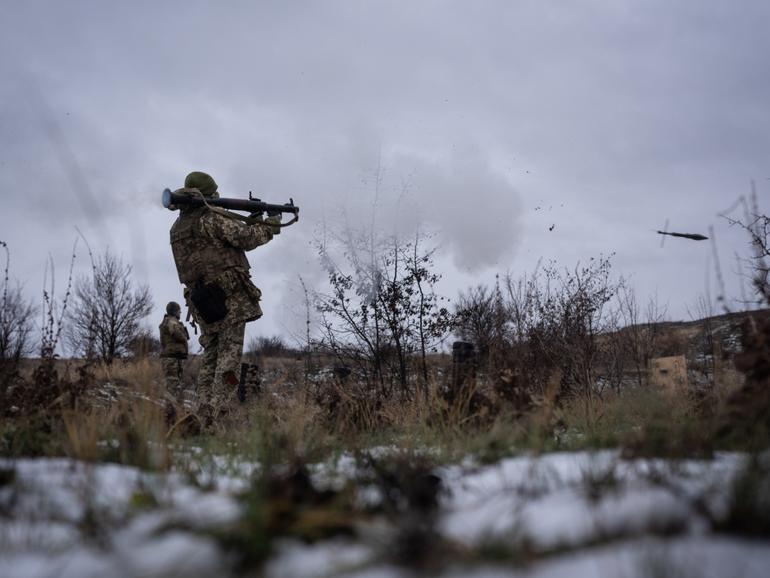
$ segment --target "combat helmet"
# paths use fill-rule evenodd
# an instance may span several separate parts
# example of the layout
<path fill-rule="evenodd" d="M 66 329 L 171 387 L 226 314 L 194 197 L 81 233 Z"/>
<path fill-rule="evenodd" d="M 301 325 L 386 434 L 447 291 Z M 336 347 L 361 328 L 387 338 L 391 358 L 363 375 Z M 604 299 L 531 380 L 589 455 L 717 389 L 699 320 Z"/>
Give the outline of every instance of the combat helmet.
<path fill-rule="evenodd" d="M 218 198 L 219 196 L 217 191 L 218 185 L 210 175 L 206 173 L 198 171 L 195 171 L 190 173 L 186 176 L 184 184 L 185 188 L 194 188 L 199 190 L 206 197 Z"/>
<path fill-rule="evenodd" d="M 166 309 L 166 314 L 178 317 L 181 313 L 181 306 L 176 302 L 172 301 L 167 304 Z"/>

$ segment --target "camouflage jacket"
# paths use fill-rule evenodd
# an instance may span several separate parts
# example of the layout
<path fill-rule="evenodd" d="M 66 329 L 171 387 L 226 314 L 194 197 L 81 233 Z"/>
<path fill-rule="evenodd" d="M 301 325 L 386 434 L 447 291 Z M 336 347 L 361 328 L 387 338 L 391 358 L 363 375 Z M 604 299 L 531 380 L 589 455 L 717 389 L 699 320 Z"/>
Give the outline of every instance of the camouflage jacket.
<path fill-rule="evenodd" d="M 176 317 L 166 314 L 159 327 L 161 347 L 160 357 L 166 358 L 170 357 L 183 359 L 187 358 L 189 333 L 186 328 Z"/>
<path fill-rule="evenodd" d="M 225 217 L 204 207 L 182 211 L 171 229 L 171 244 L 180 281 L 186 285 L 185 298 L 194 319 L 204 332 L 218 332 L 223 326 L 255 320 L 262 316 L 260 305 L 261 291 L 252 283 L 249 273 L 250 265 L 244 253 L 270 241 L 273 236 L 271 228 L 261 225 L 248 225 Z M 227 315 L 224 319 L 210 324 L 205 323 L 189 299 L 190 289 L 197 281 L 215 284 L 224 291 L 226 298 Z"/>

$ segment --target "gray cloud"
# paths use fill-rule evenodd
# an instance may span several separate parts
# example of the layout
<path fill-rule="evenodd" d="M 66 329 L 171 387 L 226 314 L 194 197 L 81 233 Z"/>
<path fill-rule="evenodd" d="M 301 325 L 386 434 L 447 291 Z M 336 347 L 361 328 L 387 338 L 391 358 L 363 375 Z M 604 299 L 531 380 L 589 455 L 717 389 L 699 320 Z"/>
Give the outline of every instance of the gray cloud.
<path fill-rule="evenodd" d="M 249 190 L 279 201 L 291 196 L 302 206 L 302 221 L 271 246 L 253 253 L 254 274 L 270 307 L 257 331 L 276 331 L 287 325 L 280 308 L 300 273 L 315 281 L 322 279 L 310 242 L 324 228 L 374 220 L 382 229 L 406 231 L 420 223 L 438 233 L 446 293 L 451 294 L 468 282 L 492 278 L 495 271 L 530 269 L 540 256 L 566 263 L 615 250 L 617 269 L 632 276 L 641 293 L 659 293 L 678 317 L 704 286 L 711 253 L 708 244 L 669 243 L 661 252 L 654 230 L 670 218 L 671 226 L 699 233 L 715 223 L 725 269 L 746 245 L 741 235 L 715 216 L 755 179 L 766 196 L 770 142 L 770 75 L 765 74 L 770 5 L 760 0 L 731 4 L 715 0 L 676 2 L 484 2 L 337 2 L 132 2 L 27 2 L 5 7 L 6 29 L 0 45 L 0 119 L 0 188 L 3 192 L 0 238 L 10 241 L 17 275 L 36 287 L 47 252 L 64 264 L 78 225 L 97 248 L 109 245 L 123 254 L 155 289 L 158 305 L 179 295 L 166 232 L 173 216 L 157 206 L 162 187 L 178 185 L 190 169 L 210 170 L 226 194 L 241 195 Z M 83 179 L 100 206 L 96 212 L 82 187 Z M 738 294 L 735 275 L 729 275 L 733 294 Z"/>

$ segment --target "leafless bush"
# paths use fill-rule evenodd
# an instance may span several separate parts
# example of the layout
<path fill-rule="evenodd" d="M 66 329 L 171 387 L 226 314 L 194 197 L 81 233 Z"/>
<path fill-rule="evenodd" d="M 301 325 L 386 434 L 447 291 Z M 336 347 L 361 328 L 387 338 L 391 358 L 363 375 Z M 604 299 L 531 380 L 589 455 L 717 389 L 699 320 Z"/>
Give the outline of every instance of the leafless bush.
<path fill-rule="evenodd" d="M 42 359 L 52 361 L 57 355 L 56 351 L 59 346 L 67 315 L 67 311 L 72 293 L 73 272 L 77 254 L 77 240 L 73 246 L 66 289 L 64 295 L 60 300 L 56 298 L 56 277 L 55 264 L 51 256 L 46 263 L 43 288 L 43 297 L 41 335 L 41 349 L 40 354 Z"/>
<path fill-rule="evenodd" d="M 247 354 L 258 356 L 273 357 L 297 357 L 301 355 L 301 352 L 289 346 L 281 336 L 258 336 L 250 339 L 247 348 Z"/>
<path fill-rule="evenodd" d="M 157 356 L 160 353 L 161 347 L 160 341 L 155 332 L 147 328 L 139 328 L 131 340 L 127 343 L 127 349 L 131 356 L 138 359 Z"/>
<path fill-rule="evenodd" d="M 482 364 L 487 362 L 492 351 L 496 348 L 496 345 L 507 340 L 506 327 L 508 320 L 507 312 L 500 291 L 498 283 L 493 291 L 484 285 L 478 285 L 460 293 L 455 304 L 455 333 L 461 340 L 474 343 Z"/>
<path fill-rule="evenodd" d="M 315 298 L 321 324 L 320 348 L 334 356 L 343 364 L 352 364 L 369 384 L 390 390 L 397 386 L 403 394 L 410 390 L 409 369 L 416 369 L 424 388 L 428 380 L 427 354 L 435 350 L 447 336 L 452 317 L 434 288 L 440 277 L 434 270 L 434 251 L 424 247 L 424 239 L 418 234 L 411 242 L 402 242 L 396 237 L 377 239 L 371 234 L 348 231 L 346 238 L 338 239 L 335 247 L 319 243 L 319 253 L 327 269 L 330 293 L 316 293 Z"/>
<path fill-rule="evenodd" d="M 529 337 L 540 357 L 548 360 L 550 365 L 560 368 L 562 374 L 562 394 L 580 393 L 586 400 L 592 399 L 597 383 L 600 352 L 598 335 L 616 327 L 608 323 L 608 304 L 616 294 L 619 285 L 610 278 L 611 265 L 609 257 L 591 261 L 587 265 L 559 271 L 554 267 L 544 268 L 544 283 L 533 304 L 534 317 L 529 326 Z"/>
<path fill-rule="evenodd" d="M 51 258 L 46 262 L 42 298 L 42 322 L 40 328 L 40 358 L 33 372 L 31 380 L 20 380 L 15 386 L 4 389 L 0 405 L 7 414 L 27 417 L 35 415 L 47 422 L 53 418 L 53 406 L 67 398 L 72 405 L 87 381 L 86 369 L 80 368 L 78 380 L 61 379 L 56 367 L 57 351 L 71 294 L 72 274 L 76 256 L 76 244 L 73 249 L 66 289 L 62 297 L 57 297 L 55 281 L 56 277 L 54 263 Z"/>
<path fill-rule="evenodd" d="M 31 335 L 33 327 L 33 317 L 36 308 L 25 298 L 19 285 L 10 286 L 10 253 L 6 243 L 0 240 L 0 242 L 6 253 L 6 263 L 4 271 L 0 301 L 0 386 L 6 388 L 10 380 L 17 376 L 20 360 L 31 352 Z"/>
<path fill-rule="evenodd" d="M 664 338 L 664 330 L 661 324 L 666 316 L 666 307 L 659 304 L 656 296 L 650 298 L 643 312 L 638 302 L 635 293 L 630 287 L 620 286 L 617 298 L 618 324 L 620 328 L 611 340 L 610 346 L 618 349 L 617 354 L 624 364 L 630 364 L 635 373 L 637 385 L 641 386 L 646 383 L 647 370 L 651 359 L 656 356 Z M 624 366 L 621 373 L 627 373 Z"/>
<path fill-rule="evenodd" d="M 745 222 L 741 223 L 744 229 L 749 235 L 753 252 L 752 258 L 754 285 L 759 302 L 770 306 L 770 217 L 766 214 L 761 213 L 757 201 L 756 191 L 753 191 L 751 199 L 751 209 Z"/>
<path fill-rule="evenodd" d="M 482 346 L 486 351 L 486 370 L 497 383 L 500 395 L 520 405 L 552 397 L 554 380 L 558 379 L 558 397 L 578 395 L 589 403 L 597 393 L 601 393 L 602 374 L 607 367 L 608 349 L 600 340 L 601 335 L 617 328 L 617 314 L 609 306 L 623 282 L 611 279 L 610 257 L 589 260 L 588 265 L 562 270 L 552 264 L 536 268 L 533 274 L 515 278 L 509 274 L 491 290 L 477 288 L 462 296 L 458 304 L 457 316 L 459 336 L 475 336 L 482 339 Z"/>
<path fill-rule="evenodd" d="M 752 244 L 755 251 L 754 258 L 754 284 L 758 295 L 763 299 L 765 304 L 770 306 L 770 218 L 766 215 L 757 215 L 748 228 L 752 237 Z"/>
<path fill-rule="evenodd" d="M 758 318 L 749 315 L 743 324 L 741 340 L 742 351 L 734 358 L 735 367 L 746 376 L 744 386 L 728 398 L 720 434 L 750 440 L 755 447 L 766 449 L 770 434 L 770 343 L 770 317 Z M 731 224 L 741 227 L 749 236 L 752 254 L 750 260 L 755 296 L 754 305 L 770 306 L 770 217 L 760 211 L 753 182 L 750 200 L 741 199 L 744 209 L 744 219 L 737 219 L 724 215 Z"/>
<path fill-rule="evenodd" d="M 713 387 L 716 374 L 717 359 L 720 354 L 718 341 L 715 334 L 714 316 L 716 312 L 710 297 L 699 295 L 692 306 L 687 308 L 688 314 L 692 321 L 698 322 L 698 333 L 693 345 L 691 359 L 689 366 L 695 376 L 695 382 L 704 382 Z M 683 347 L 681 351 L 687 348 Z"/>
<path fill-rule="evenodd" d="M 109 364 L 117 357 L 121 357 L 130 351 L 129 345 L 137 337 L 141 321 L 151 312 L 153 305 L 148 285 L 135 287 L 132 276 L 132 268 L 107 250 L 102 256 L 92 260 L 92 271 L 90 277 L 81 277 L 76 281 L 73 309 L 69 317 L 70 325 L 67 335 L 69 343 L 73 350 L 88 359 L 99 358 Z"/>
<path fill-rule="evenodd" d="M 752 254 L 746 260 L 737 255 L 739 262 L 747 263 L 751 272 L 750 279 L 755 291 L 755 298 L 744 303 L 748 306 L 770 306 L 770 217 L 760 209 L 755 183 L 752 182 L 750 197 L 741 196 L 733 206 L 724 213 L 719 214 L 732 226 L 739 227 L 747 234 Z M 743 213 L 742 217 L 736 217 L 731 214 L 738 206 L 742 207 Z"/>

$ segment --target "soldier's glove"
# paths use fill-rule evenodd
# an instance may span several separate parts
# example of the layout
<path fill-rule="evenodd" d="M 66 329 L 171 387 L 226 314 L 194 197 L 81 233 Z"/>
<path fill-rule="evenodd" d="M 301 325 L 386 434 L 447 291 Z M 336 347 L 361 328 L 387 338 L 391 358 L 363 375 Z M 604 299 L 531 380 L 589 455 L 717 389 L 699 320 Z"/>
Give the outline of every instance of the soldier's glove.
<path fill-rule="evenodd" d="M 280 225 L 281 221 L 281 213 L 269 216 L 265 219 L 265 223 L 270 224 Z M 273 235 L 277 235 L 280 234 L 281 228 L 276 226 L 271 226 L 273 227 L 268 227 Z"/>

